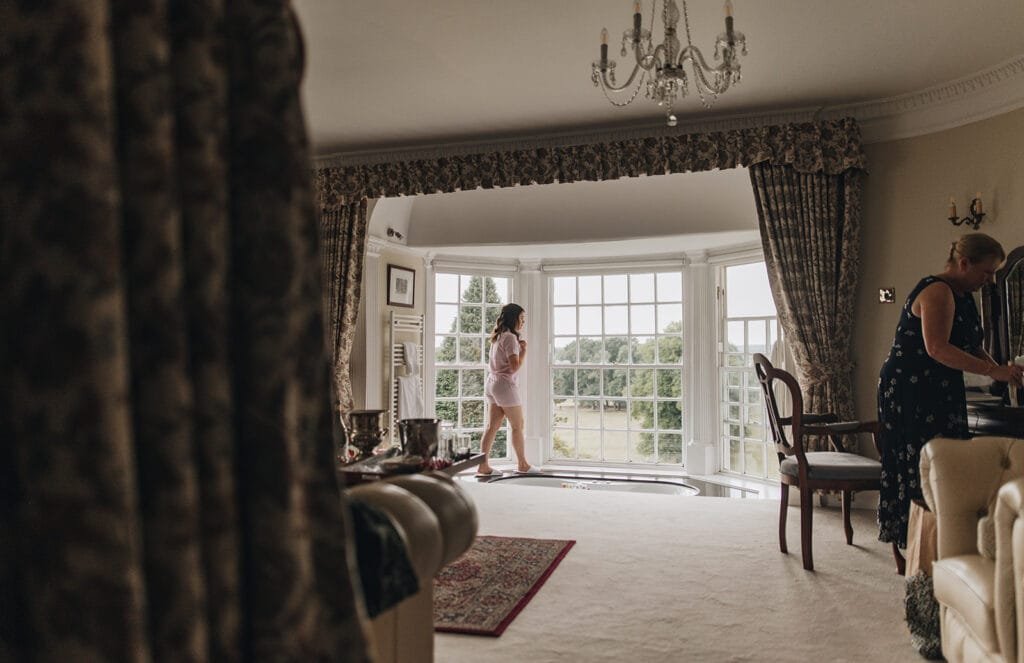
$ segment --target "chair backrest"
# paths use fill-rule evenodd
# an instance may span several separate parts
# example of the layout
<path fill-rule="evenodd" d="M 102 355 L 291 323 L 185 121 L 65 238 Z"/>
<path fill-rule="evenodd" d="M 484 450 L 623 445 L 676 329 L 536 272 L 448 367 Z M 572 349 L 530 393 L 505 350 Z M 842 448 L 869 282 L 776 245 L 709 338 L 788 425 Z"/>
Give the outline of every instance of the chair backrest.
<path fill-rule="evenodd" d="M 799 425 L 803 409 L 802 394 L 797 380 L 789 373 L 781 369 L 775 368 L 765 355 L 757 353 L 752 356 L 755 372 L 763 393 L 771 431 L 775 445 L 781 461 L 783 457 L 795 454 L 801 455 L 803 451 L 800 445 L 793 446 L 785 435 L 784 426 L 788 424 L 795 430 Z M 780 380 L 790 392 L 792 404 L 792 415 L 788 418 L 782 417 L 779 411 L 774 389 L 774 380 Z"/>

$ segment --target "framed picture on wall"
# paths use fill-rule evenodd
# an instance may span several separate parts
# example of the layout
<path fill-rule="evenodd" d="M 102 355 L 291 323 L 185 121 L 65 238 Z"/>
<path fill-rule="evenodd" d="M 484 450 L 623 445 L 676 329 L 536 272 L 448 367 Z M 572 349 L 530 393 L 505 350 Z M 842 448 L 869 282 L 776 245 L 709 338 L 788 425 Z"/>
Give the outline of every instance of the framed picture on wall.
<path fill-rule="evenodd" d="M 412 308 L 414 304 L 415 271 L 401 266 L 389 264 L 387 268 L 387 277 L 388 285 L 387 304 L 393 306 L 407 307 Z"/>

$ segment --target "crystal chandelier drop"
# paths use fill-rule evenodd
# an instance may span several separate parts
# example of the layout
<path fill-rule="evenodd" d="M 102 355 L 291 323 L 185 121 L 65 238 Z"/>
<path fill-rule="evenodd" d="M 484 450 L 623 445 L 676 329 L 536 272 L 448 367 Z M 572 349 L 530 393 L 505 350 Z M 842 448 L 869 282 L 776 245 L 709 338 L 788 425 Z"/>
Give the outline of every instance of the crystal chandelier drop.
<path fill-rule="evenodd" d="M 615 70 L 616 62 L 608 59 L 608 30 L 602 28 L 601 37 L 600 61 L 592 63 L 592 83 L 600 88 L 614 106 L 625 106 L 632 102 L 643 88 L 646 96 L 665 108 L 668 127 L 676 126 L 677 120 L 672 108 L 678 98 L 686 97 L 691 79 L 703 106 L 710 108 L 716 98 L 740 80 L 740 65 L 737 58 L 737 49 L 743 55 L 747 54 L 745 36 L 733 28 L 732 0 L 725 0 L 725 32 L 717 36 L 713 60 L 722 62 L 716 66 L 709 66 L 700 50 L 692 45 L 686 0 L 682 0 L 684 25 L 686 33 L 686 46 L 682 48 L 675 31 L 680 15 L 676 0 L 662 0 L 662 21 L 664 25 L 664 40 L 655 47 L 652 42 L 654 18 L 658 0 L 652 0 L 649 30 L 642 28 L 641 1 L 636 0 L 634 4 L 633 27 L 622 34 L 621 57 L 627 56 L 627 45 L 632 49 L 636 62 L 627 80 L 620 86 L 616 86 Z M 621 101 L 614 98 L 613 93 L 631 90 Z M 688 62 L 692 73 L 692 80 L 685 69 Z"/>

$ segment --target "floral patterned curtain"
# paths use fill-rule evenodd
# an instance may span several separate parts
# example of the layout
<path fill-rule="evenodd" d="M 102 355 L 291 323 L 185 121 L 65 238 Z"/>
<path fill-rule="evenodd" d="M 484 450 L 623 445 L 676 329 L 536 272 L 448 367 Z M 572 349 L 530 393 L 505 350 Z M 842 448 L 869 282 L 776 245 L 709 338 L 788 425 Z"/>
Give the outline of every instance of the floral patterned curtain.
<path fill-rule="evenodd" d="M 365 198 L 355 202 L 320 205 L 320 234 L 324 279 L 324 308 L 327 318 L 327 331 L 332 357 L 334 395 L 338 412 L 343 416 L 353 409 L 353 397 L 350 370 L 350 360 L 360 299 L 367 226 L 367 202 Z M 317 179 L 318 190 L 321 178 Z"/>
<path fill-rule="evenodd" d="M 131 661 L 368 660 L 365 620 L 355 589 L 345 505 L 333 474 L 319 256 L 305 133 L 297 95 L 302 63 L 298 32 L 286 2 L 138 2 L 126 0 L 56 0 L 5 4 L 0 11 L 0 52 L 7 54 L 0 77 L 0 336 L 0 660 Z"/>
<path fill-rule="evenodd" d="M 678 134 L 599 142 L 591 144 L 538 147 L 475 154 L 319 168 L 318 175 L 324 201 L 337 201 L 525 185 L 610 180 L 627 177 L 725 169 L 765 162 L 790 165 L 799 172 L 838 174 L 853 168 L 864 169 L 867 163 L 861 147 L 859 127 L 851 117 L 827 122 L 790 124 L 697 134 Z"/>
<path fill-rule="evenodd" d="M 855 420 L 852 375 L 851 342 L 858 275 L 861 215 L 862 171 L 853 169 L 839 174 L 798 172 L 793 166 L 759 163 L 750 167 L 769 280 L 788 345 L 793 355 L 808 412 L 834 412 L 844 420 Z M 826 440 L 819 440 L 814 450 L 825 450 Z"/>

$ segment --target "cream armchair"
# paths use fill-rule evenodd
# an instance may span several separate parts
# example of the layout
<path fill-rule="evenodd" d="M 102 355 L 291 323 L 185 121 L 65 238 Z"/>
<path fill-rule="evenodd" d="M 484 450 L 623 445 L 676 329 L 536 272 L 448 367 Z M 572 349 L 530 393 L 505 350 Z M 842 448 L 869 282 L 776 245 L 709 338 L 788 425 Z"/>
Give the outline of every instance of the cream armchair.
<path fill-rule="evenodd" d="M 950 663 L 983 661 L 1024 663 L 1024 477 L 1024 440 L 999 437 L 980 437 L 972 440 L 934 439 L 925 446 L 920 457 L 921 482 L 925 498 L 937 521 L 937 560 L 933 568 L 934 593 L 940 606 L 942 652 Z"/>
<path fill-rule="evenodd" d="M 404 542 L 420 587 L 417 593 L 374 618 L 371 623 L 377 654 L 376 660 L 382 663 L 430 663 L 433 659 L 433 578 L 438 572 L 468 549 L 475 539 L 478 524 L 477 513 L 471 498 L 449 477 L 441 473 L 407 475 L 350 488 L 350 497 L 375 507 L 387 515 Z"/>

